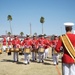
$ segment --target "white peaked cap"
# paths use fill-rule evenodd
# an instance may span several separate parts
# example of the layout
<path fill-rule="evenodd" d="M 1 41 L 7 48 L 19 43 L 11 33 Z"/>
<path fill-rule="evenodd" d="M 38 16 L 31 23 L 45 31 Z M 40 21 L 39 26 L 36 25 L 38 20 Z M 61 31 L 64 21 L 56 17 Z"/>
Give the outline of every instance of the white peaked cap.
<path fill-rule="evenodd" d="M 71 22 L 67 22 L 63 24 L 66 26 L 73 26 L 75 24 Z"/>
<path fill-rule="evenodd" d="M 9 38 L 11 37 L 7 37 L 8 42 L 9 40 Z"/>

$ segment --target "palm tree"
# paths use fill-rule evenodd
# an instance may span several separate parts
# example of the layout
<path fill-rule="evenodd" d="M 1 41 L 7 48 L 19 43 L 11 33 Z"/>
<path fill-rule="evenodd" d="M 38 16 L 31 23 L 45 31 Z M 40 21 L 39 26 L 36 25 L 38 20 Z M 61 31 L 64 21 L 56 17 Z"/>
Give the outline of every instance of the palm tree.
<path fill-rule="evenodd" d="M 6 33 L 10 36 L 11 34 L 11 32 Z"/>
<path fill-rule="evenodd" d="M 44 17 L 41 17 L 40 19 L 40 23 L 42 23 L 42 35 L 43 33 L 43 29 Z"/>
<path fill-rule="evenodd" d="M 12 29 L 11 25 L 12 17 L 13 16 L 9 15 L 7 17 L 8 22 L 9 20 L 10 25 L 11 35 L 12 33 Z"/>
<path fill-rule="evenodd" d="M 20 32 L 20 35 L 23 36 L 25 34 L 22 32 Z"/>

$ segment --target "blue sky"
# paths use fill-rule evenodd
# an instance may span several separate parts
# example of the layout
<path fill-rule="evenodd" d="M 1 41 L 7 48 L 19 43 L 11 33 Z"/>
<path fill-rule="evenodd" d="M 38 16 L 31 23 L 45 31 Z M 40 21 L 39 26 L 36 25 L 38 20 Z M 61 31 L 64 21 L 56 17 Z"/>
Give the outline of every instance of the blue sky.
<path fill-rule="evenodd" d="M 2 35 L 6 34 L 6 30 L 8 32 L 10 32 L 10 25 L 8 19 L 7 21 L 7 16 L 10 15 L 12 16 L 12 20 L 11 23 L 13 34 L 15 34 L 19 35 L 21 33 L 19 32 L 24 32 L 24 35 L 29 34 L 30 34 L 30 24 L 31 22 L 32 29 L 32 33 L 33 35 L 36 31 L 37 34 L 41 34 L 42 32 L 42 24 L 40 22 L 40 18 L 42 15 L 45 19 L 45 21 L 43 25 L 44 25 L 44 33 L 48 35 L 57 34 L 55 35 L 60 35 L 64 33 L 65 33 L 65 31 L 63 23 L 66 22 L 71 22 L 75 23 L 75 0 L 0 0 L 0 35 Z M 72 28 L 75 29 L 75 26 Z"/>

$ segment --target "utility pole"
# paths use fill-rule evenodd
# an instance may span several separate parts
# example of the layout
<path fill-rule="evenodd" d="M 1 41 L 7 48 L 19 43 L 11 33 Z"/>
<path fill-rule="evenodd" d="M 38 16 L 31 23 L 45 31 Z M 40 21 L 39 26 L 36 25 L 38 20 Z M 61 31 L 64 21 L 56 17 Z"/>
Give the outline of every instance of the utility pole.
<path fill-rule="evenodd" d="M 61 35 L 62 33 L 62 27 L 60 28 L 61 30 Z"/>
<path fill-rule="evenodd" d="M 6 36 L 7 34 L 7 29 L 5 32 Z"/>
<path fill-rule="evenodd" d="M 31 23 L 30 24 L 30 36 L 32 36 L 32 34 Z"/>

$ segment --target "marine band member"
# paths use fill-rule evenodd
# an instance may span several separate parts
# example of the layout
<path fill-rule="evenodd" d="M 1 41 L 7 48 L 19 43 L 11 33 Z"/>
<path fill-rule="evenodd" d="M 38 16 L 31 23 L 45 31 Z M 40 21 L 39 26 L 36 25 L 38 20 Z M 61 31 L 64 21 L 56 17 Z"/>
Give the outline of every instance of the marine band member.
<path fill-rule="evenodd" d="M 63 47 L 64 53 L 62 58 L 62 63 L 64 64 L 62 66 L 63 67 L 63 72 L 62 73 L 63 73 L 63 75 L 75 75 L 75 60 L 71 56 L 69 52 L 70 50 L 66 49 L 69 48 L 69 46 L 68 47 L 67 46 L 65 47 L 64 43 L 63 42 L 61 39 L 59 39 L 56 47 L 56 50 L 57 52 L 60 52 L 60 48 L 62 46 Z M 72 27 L 74 25 L 74 23 L 70 23 L 70 22 L 64 23 L 65 26 L 65 30 L 66 30 L 65 36 L 66 35 L 70 41 L 73 47 L 75 47 L 75 34 L 72 33 Z M 72 48 L 71 51 L 72 51 Z M 64 35 L 63 35 L 64 36 Z M 69 43 L 70 44 L 70 43 Z M 66 47 L 67 47 L 67 48 Z"/>
<path fill-rule="evenodd" d="M 30 35 L 26 35 L 26 38 L 23 40 L 22 45 L 24 46 L 24 50 L 26 48 L 29 48 L 31 51 L 32 47 L 32 41 L 29 36 Z M 24 61 L 25 65 L 26 65 L 30 63 L 30 53 L 25 53 L 24 51 L 24 53 L 25 63 Z"/>
<path fill-rule="evenodd" d="M 18 62 L 18 52 L 15 51 L 17 47 L 18 50 L 20 47 L 20 43 L 21 45 L 19 38 L 16 36 L 15 35 L 13 41 L 12 39 L 12 44 L 14 49 L 13 56 L 14 62 Z"/>

